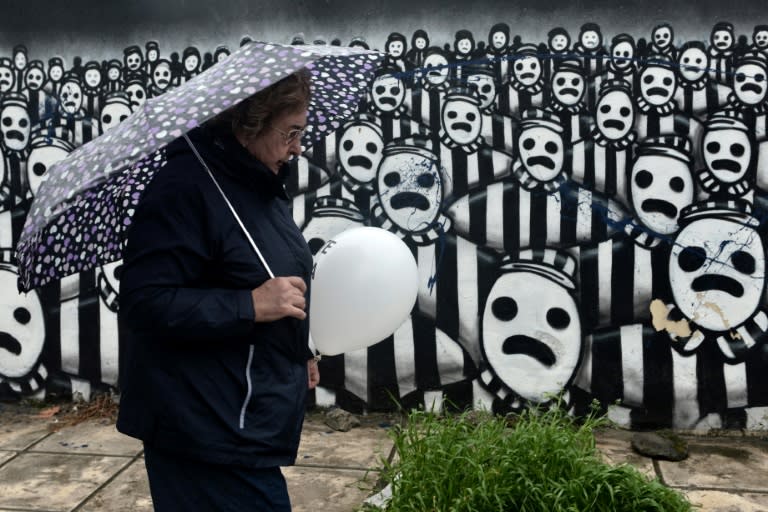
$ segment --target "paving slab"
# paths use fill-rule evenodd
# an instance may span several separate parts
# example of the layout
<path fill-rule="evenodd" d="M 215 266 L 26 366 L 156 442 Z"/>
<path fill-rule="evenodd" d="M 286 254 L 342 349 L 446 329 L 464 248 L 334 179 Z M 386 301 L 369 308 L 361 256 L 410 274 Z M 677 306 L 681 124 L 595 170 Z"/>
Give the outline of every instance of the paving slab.
<path fill-rule="evenodd" d="M 689 444 L 689 456 L 686 460 L 678 462 L 658 461 L 659 468 L 664 482 L 673 487 L 685 487 L 696 489 L 768 492 L 768 441 L 763 440 L 729 437 L 727 438 L 686 438 Z"/>
<path fill-rule="evenodd" d="M 720 491 L 706 491 L 696 490 L 694 491 L 683 491 L 691 503 L 700 507 L 700 511 L 713 512 L 765 512 L 768 508 L 768 494 L 748 493 L 736 493 Z"/>
<path fill-rule="evenodd" d="M 359 510 L 365 498 L 370 495 L 378 477 L 378 473 L 359 470 L 351 470 L 302 467 L 295 466 L 282 469 L 287 481 L 293 512 L 351 512 Z"/>
<path fill-rule="evenodd" d="M 25 421 L 18 420 L 10 422 L 0 422 L 0 450 L 16 450 L 20 451 L 25 449 L 49 435 L 48 423 L 43 421 L 28 419 Z"/>
<path fill-rule="evenodd" d="M 381 427 L 375 424 L 363 424 L 346 432 L 334 431 L 324 424 L 321 419 L 317 417 L 305 422 L 297 458 L 296 465 L 307 466 L 318 466 L 363 469 L 373 469 L 382 467 L 380 461 L 382 457 L 387 458 L 394 443 L 388 436 L 388 428 Z"/>
<path fill-rule="evenodd" d="M 135 456 L 140 453 L 144 447 L 140 441 L 120 433 L 116 430 L 114 423 L 103 421 L 89 421 L 70 427 L 66 427 L 52 434 L 29 450 L 31 452 L 47 452 L 104 455 Z"/>
<path fill-rule="evenodd" d="M 0 468 L 0 507 L 13 508 L 41 509 L 55 511 L 70 511 L 129 462 L 130 458 L 63 454 L 23 453 Z"/>
<path fill-rule="evenodd" d="M 657 475 L 653 465 L 652 459 L 637 454 L 631 447 L 631 440 L 633 433 L 629 431 L 613 429 L 595 431 L 596 446 L 603 456 L 605 462 L 613 465 L 630 464 L 643 474 L 650 478 L 656 478 Z"/>
<path fill-rule="evenodd" d="M 14 457 L 18 452 L 12 451 L 0 451 L 0 466 L 1 466 L 7 461 Z"/>
<path fill-rule="evenodd" d="M 143 459 L 139 459 L 134 461 L 112 481 L 94 495 L 80 508 L 78 512 L 152 512 L 153 508 L 149 486 Z"/>

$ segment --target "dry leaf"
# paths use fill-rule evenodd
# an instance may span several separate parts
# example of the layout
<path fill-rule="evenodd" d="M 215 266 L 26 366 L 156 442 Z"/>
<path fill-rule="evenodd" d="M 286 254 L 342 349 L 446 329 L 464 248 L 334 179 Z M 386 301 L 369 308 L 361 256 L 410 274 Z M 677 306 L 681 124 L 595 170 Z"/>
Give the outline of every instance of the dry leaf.
<path fill-rule="evenodd" d="M 57 405 L 42 410 L 39 412 L 38 417 L 43 418 L 50 418 L 57 414 L 59 412 L 61 407 Z"/>

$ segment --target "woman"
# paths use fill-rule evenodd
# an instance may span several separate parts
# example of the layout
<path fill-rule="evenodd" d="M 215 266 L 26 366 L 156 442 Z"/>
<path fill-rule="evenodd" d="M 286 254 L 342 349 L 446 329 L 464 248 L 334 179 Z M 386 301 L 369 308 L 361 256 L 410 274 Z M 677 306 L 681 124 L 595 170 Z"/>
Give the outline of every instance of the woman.
<path fill-rule="evenodd" d="M 310 96 L 308 72 L 296 72 L 167 146 L 167 162 L 148 187 L 137 210 L 128 237 L 121 277 L 120 321 L 126 336 L 118 430 L 144 441 L 146 467 L 156 510 L 290 510 L 287 488 L 279 467 L 295 462 L 303 419 L 306 391 L 316 386 L 320 377 L 308 343 L 307 315 L 312 254 L 288 211 L 283 183 L 289 160 L 299 154 Z M 246 230 L 276 277 L 272 279 L 247 239 Z M 226 200 L 243 223 L 239 225 Z"/>

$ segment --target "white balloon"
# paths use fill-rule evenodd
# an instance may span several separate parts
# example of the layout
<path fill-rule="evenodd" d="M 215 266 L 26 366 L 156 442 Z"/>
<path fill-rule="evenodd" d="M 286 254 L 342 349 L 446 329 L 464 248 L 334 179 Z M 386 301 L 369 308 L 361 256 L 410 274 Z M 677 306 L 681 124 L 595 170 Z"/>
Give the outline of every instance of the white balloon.
<path fill-rule="evenodd" d="M 322 355 L 334 355 L 367 347 L 380 341 L 393 333 L 407 318 L 416 300 L 418 284 L 418 273 L 416 263 L 410 250 L 397 236 L 381 228 L 369 227 L 359 227 L 347 230 L 330 239 L 316 255 L 312 278 L 310 313 L 310 333 L 315 346 Z"/>

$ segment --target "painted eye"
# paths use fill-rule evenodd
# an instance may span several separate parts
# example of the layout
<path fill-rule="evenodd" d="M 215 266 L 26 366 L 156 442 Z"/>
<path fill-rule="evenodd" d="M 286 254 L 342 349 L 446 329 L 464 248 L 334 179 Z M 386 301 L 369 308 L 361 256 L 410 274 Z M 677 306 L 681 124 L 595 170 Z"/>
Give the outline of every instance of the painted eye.
<path fill-rule="evenodd" d="M 675 177 L 670 180 L 669 185 L 671 190 L 678 193 L 683 191 L 685 187 L 685 183 L 683 179 L 679 177 Z"/>
<path fill-rule="evenodd" d="M 102 122 L 107 124 L 111 123 L 112 118 L 110 114 L 104 114 L 102 117 Z"/>
<path fill-rule="evenodd" d="M 342 145 L 344 150 L 349 151 L 353 149 L 354 145 L 353 141 L 348 139 L 344 141 L 343 145 Z"/>
<path fill-rule="evenodd" d="M 400 184 L 401 178 L 399 173 L 395 172 L 392 172 L 387 174 L 384 178 L 384 184 L 389 187 L 394 187 Z"/>
<path fill-rule="evenodd" d="M 706 151 L 710 153 L 719 153 L 720 149 L 720 144 L 717 142 L 711 142 L 706 145 Z"/>
<path fill-rule="evenodd" d="M 524 149 L 529 150 L 533 149 L 535 146 L 535 140 L 532 138 L 528 138 L 523 141 L 522 145 Z"/>
<path fill-rule="evenodd" d="M 311 252 L 313 255 L 317 253 L 323 246 L 326 242 L 322 239 L 318 238 L 312 238 L 307 242 Z"/>
<path fill-rule="evenodd" d="M 39 162 L 34 164 L 33 168 L 33 172 L 36 176 L 40 177 L 41 176 L 45 173 L 47 169 L 44 163 Z"/>
<path fill-rule="evenodd" d="M 455 111 L 449 111 L 447 115 L 448 118 L 451 119 L 455 119 L 458 117 L 458 113 Z"/>
<path fill-rule="evenodd" d="M 394 96 L 398 95 L 401 91 L 400 87 L 396 86 L 394 86 L 390 88 L 390 94 Z"/>
<path fill-rule="evenodd" d="M 736 81 L 740 83 L 745 81 L 746 79 L 746 77 L 744 73 L 737 73 L 736 76 Z"/>
<path fill-rule="evenodd" d="M 580 85 L 581 81 L 579 78 L 576 78 L 572 79 L 571 83 L 574 87 L 578 87 Z"/>
<path fill-rule="evenodd" d="M 488 83 L 481 88 L 481 92 L 485 93 L 486 94 L 490 93 L 492 90 L 492 88 Z"/>
<path fill-rule="evenodd" d="M 476 118 L 477 117 L 475 113 L 471 112 L 469 113 L 467 113 L 466 118 L 468 121 L 474 121 Z"/>
<path fill-rule="evenodd" d="M 697 270 L 703 266 L 706 260 L 706 252 L 704 248 L 697 246 L 689 246 L 682 250 L 678 257 L 678 262 L 679 266 L 683 271 L 690 272 Z"/>
<path fill-rule="evenodd" d="M 13 123 L 11 118 L 9 117 L 4 117 L 2 120 L 2 124 L 7 127 L 13 126 L 12 125 Z"/>
<path fill-rule="evenodd" d="M 750 275 L 754 273 L 755 269 L 755 258 L 750 254 L 746 252 L 742 251 L 736 251 L 731 255 L 731 260 L 735 269 L 740 272 L 744 274 Z"/>
<path fill-rule="evenodd" d="M 761 82 L 765 80 L 765 75 L 761 74 L 757 74 L 753 76 L 755 82 Z"/>
<path fill-rule="evenodd" d="M 744 155 L 745 151 L 745 147 L 741 144 L 735 143 L 730 146 L 730 148 L 731 154 L 736 157 L 740 157 Z"/>
<path fill-rule="evenodd" d="M 19 323 L 25 325 L 29 323 L 31 319 L 31 315 L 28 309 L 21 307 L 15 309 L 13 315 L 15 320 Z"/>
<path fill-rule="evenodd" d="M 548 153 L 552 154 L 556 154 L 558 152 L 559 148 L 558 144 L 554 142 L 550 141 L 545 144 L 545 149 Z"/>
<path fill-rule="evenodd" d="M 563 77 L 561 77 L 556 80 L 557 85 L 562 86 L 566 83 L 566 81 Z"/>
<path fill-rule="evenodd" d="M 635 182 L 637 186 L 644 189 L 649 187 L 653 182 L 653 175 L 649 171 L 645 170 L 640 170 L 635 177 Z"/>
<path fill-rule="evenodd" d="M 663 84 L 666 86 L 670 86 L 674 83 L 673 82 L 672 78 L 668 77 L 665 77 L 663 80 Z"/>
<path fill-rule="evenodd" d="M 492 307 L 492 311 L 495 317 L 503 321 L 511 321 L 517 316 L 518 310 L 518 306 L 515 300 L 510 297 L 501 297 L 494 300 Z"/>
<path fill-rule="evenodd" d="M 611 110 L 611 106 L 607 104 L 605 104 L 600 107 L 600 111 L 604 114 L 608 114 Z"/>
<path fill-rule="evenodd" d="M 647 75 L 643 78 L 643 82 L 646 84 L 651 84 L 654 80 L 654 78 L 651 74 Z"/>
<path fill-rule="evenodd" d="M 689 63 L 690 61 L 689 57 L 685 57 L 682 59 L 685 64 Z"/>
<path fill-rule="evenodd" d="M 520 62 L 519 62 L 515 65 L 515 69 L 519 71 L 521 71 L 523 68 L 524 67 L 522 63 Z"/>
<path fill-rule="evenodd" d="M 27 127 L 29 123 L 27 119 L 21 119 L 19 122 L 19 126 L 22 128 L 26 128 Z"/>
<path fill-rule="evenodd" d="M 435 178 L 432 174 L 428 173 L 424 173 L 417 178 L 417 182 L 420 187 L 425 188 L 431 188 L 435 183 Z"/>
<path fill-rule="evenodd" d="M 546 317 L 547 321 L 549 325 L 556 329 L 561 330 L 566 328 L 570 325 L 571 319 L 570 315 L 562 308 L 552 308 L 547 312 Z"/>
<path fill-rule="evenodd" d="M 619 112 L 622 117 L 628 117 L 631 113 L 631 111 L 629 107 L 622 107 Z"/>
<path fill-rule="evenodd" d="M 378 146 L 375 144 L 371 142 L 370 142 L 366 144 L 366 148 L 368 152 L 372 153 L 376 153 L 378 149 Z"/>

